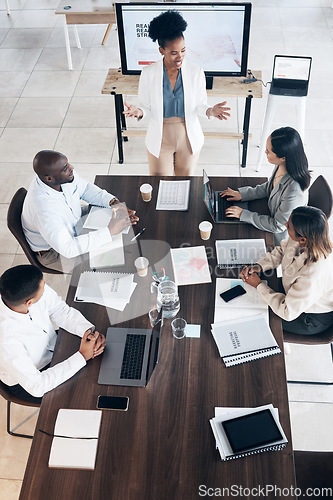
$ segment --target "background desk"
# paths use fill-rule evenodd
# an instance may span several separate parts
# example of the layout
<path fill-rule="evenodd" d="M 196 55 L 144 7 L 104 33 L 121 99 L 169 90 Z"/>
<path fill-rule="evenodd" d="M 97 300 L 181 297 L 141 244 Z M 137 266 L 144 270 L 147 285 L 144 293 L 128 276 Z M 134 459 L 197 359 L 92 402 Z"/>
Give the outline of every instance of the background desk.
<path fill-rule="evenodd" d="M 55 14 L 59 14 L 64 15 L 64 31 L 69 70 L 73 70 L 72 60 L 70 46 L 68 29 L 68 25 L 74 25 L 74 32 L 78 49 L 82 47 L 81 46 L 76 26 L 78 24 L 108 24 L 108 27 L 102 42 L 104 44 L 112 26 L 116 21 L 115 13 L 112 0 L 72 0 L 68 2 L 68 0 L 61 0 L 56 10 Z"/>
<path fill-rule="evenodd" d="M 100 358 L 93 360 L 73 378 L 44 396 L 21 492 L 21 500 L 192 500 L 197 499 L 200 485 L 216 488 L 236 486 L 256 487 L 268 484 L 282 488 L 295 485 L 292 448 L 290 442 L 283 451 L 263 453 L 224 463 L 220 459 L 209 423 L 215 406 L 250 407 L 270 403 L 279 408 L 280 421 L 287 436 L 291 441 L 285 371 L 283 354 L 226 369 L 210 332 L 210 325 L 213 321 L 215 289 L 214 283 L 180 287 L 181 314 L 190 323 L 201 324 L 201 338 L 176 340 L 172 337 L 169 321 L 162 330 L 159 362 L 146 389 L 97 385 Z M 257 230 L 249 225 L 215 224 L 211 240 L 204 242 L 199 238 L 198 223 L 209 215 L 202 201 L 202 178 L 191 177 L 191 196 L 189 212 L 156 212 L 155 208 L 159 177 L 97 176 L 96 183 L 126 201 L 131 208 L 135 208 L 140 218 L 138 227 L 147 227 L 141 242 L 153 239 L 167 240 L 173 248 L 185 243 L 207 246 L 210 266 L 215 269 L 216 261 L 209 249 L 214 247 L 214 240 L 221 238 L 254 238 L 265 237 L 267 245 L 272 245 L 272 235 Z M 95 471 L 51 470 L 47 465 L 52 438 L 38 432 L 38 428 L 53 433 L 58 408 L 76 408 L 95 409 L 98 394 L 111 395 L 128 395 L 130 400 L 128 412 L 104 411 Z M 149 323 L 147 314 L 142 315 L 140 296 L 150 293 L 151 276 L 136 279 L 138 285 L 128 306 L 139 316 L 120 325 L 147 328 Z M 60 331 L 53 362 L 59 362 L 78 349 L 79 338 Z M 109 323 L 105 309 L 95 304 L 74 304 L 104 333 Z M 227 178 L 211 178 L 214 189 L 247 184 L 254 185 L 265 178 Z M 153 201 L 144 204 L 139 193 L 139 185 L 148 181 L 154 186 Z M 279 344 L 283 348 L 281 320 L 270 312 L 270 325 Z M 72 304 L 77 278 L 74 274 L 67 301 Z M 129 271 L 134 271 L 132 255 L 127 253 Z M 149 258 L 154 258 L 155 247 L 151 245 Z M 112 310 L 112 317 L 116 322 L 119 313 Z M 255 204 L 263 208 L 264 200 Z"/>
<path fill-rule="evenodd" d="M 237 132 L 204 132 L 205 137 L 229 139 L 238 139 L 242 141 L 243 147 L 241 166 L 246 168 L 246 163 L 249 132 L 250 115 L 252 98 L 262 98 L 262 85 L 260 81 L 247 84 L 243 83 L 244 77 L 214 77 L 213 82 L 213 88 L 207 90 L 207 95 L 223 99 L 229 97 L 245 97 L 245 105 L 243 125 L 243 131 L 239 133 Z M 123 150 L 122 141 L 127 139 L 130 135 L 146 135 L 146 131 L 135 129 L 127 130 L 125 117 L 123 114 L 124 109 L 123 102 L 123 94 L 138 95 L 139 75 L 123 75 L 120 69 L 110 69 L 102 90 L 102 94 L 112 94 L 115 98 L 115 112 L 119 163 L 123 163 Z M 258 80 L 261 79 L 261 71 L 254 71 L 253 74 Z"/>

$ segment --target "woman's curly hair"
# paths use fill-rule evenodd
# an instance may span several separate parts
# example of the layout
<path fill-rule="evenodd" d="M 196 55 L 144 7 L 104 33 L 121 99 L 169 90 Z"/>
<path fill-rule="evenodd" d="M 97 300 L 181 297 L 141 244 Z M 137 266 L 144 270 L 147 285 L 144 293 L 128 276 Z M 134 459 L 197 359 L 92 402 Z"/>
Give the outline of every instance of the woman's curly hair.
<path fill-rule="evenodd" d="M 172 10 L 164 12 L 152 20 L 149 25 L 149 36 L 154 42 L 157 40 L 159 45 L 164 49 L 167 42 L 183 37 L 183 33 L 187 27 L 187 23 L 178 11 Z"/>

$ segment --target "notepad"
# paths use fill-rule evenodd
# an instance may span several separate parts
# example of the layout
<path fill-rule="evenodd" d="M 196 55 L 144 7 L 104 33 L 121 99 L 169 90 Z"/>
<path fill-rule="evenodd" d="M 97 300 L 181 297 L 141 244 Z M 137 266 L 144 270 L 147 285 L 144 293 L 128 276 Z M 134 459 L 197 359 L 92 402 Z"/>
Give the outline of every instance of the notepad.
<path fill-rule="evenodd" d="M 190 185 L 190 180 L 186 180 L 178 181 L 174 180 L 172 181 L 168 181 L 160 180 L 156 206 L 156 210 L 167 210 L 184 211 L 188 210 L 189 201 Z"/>
<path fill-rule="evenodd" d="M 288 442 L 279 420 L 278 409 L 269 404 L 260 407 L 252 408 L 215 408 L 215 417 L 210 420 L 211 427 L 216 440 L 216 446 L 220 453 L 221 460 L 224 461 L 240 458 L 250 455 L 271 451 L 276 451 L 284 448 Z"/>
<path fill-rule="evenodd" d="M 100 427 L 102 412 L 97 410 L 59 409 L 54 431 L 55 436 L 52 442 L 49 460 L 49 468 L 56 468 L 85 469 L 94 470 L 97 451 L 99 431 Z"/>
<path fill-rule="evenodd" d="M 218 348 L 220 356 L 227 367 L 233 366 L 281 353 L 280 349 L 266 321 L 265 315 L 259 315 L 248 317 L 235 320 L 217 323 L 211 325 L 213 336 Z"/>
<path fill-rule="evenodd" d="M 113 217 L 114 211 L 111 207 L 106 207 L 92 206 L 89 212 L 83 225 L 83 229 L 89 229 L 94 230 L 101 229 L 107 227 Z M 131 226 L 127 226 L 122 232 L 124 234 L 128 234 L 130 227 Z"/>
<path fill-rule="evenodd" d="M 90 268 L 94 269 L 98 269 L 110 267 L 123 266 L 125 263 L 125 259 L 123 242 L 123 238 L 122 234 L 112 235 L 112 241 L 109 243 L 100 247 L 99 249 L 95 250 L 89 252 L 89 262 Z"/>
<path fill-rule="evenodd" d="M 237 240 L 216 240 L 216 247 L 217 259 L 219 268 L 230 268 L 248 265 L 256 263 L 266 253 L 265 240 L 263 239 L 242 239 Z"/>
<path fill-rule="evenodd" d="M 268 325 L 269 322 L 268 306 L 262 299 L 257 289 L 239 279 L 217 278 L 216 281 L 215 302 L 214 323 L 218 323 L 223 321 L 236 320 L 245 317 L 255 316 L 259 314 L 265 314 Z M 225 302 L 220 296 L 220 294 L 237 285 L 242 286 L 246 292 L 245 294 L 234 299 L 229 302 Z"/>

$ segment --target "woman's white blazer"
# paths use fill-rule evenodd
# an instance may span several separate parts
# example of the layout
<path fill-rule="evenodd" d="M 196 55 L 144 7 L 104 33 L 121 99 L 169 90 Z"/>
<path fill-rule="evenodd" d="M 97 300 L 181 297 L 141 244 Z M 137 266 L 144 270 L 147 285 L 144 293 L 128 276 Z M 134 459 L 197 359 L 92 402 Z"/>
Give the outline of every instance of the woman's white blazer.
<path fill-rule="evenodd" d="M 145 143 L 148 150 L 151 154 L 158 158 L 160 153 L 162 140 L 163 124 L 163 59 L 151 65 L 144 67 L 141 73 L 139 84 L 139 107 L 143 112 L 143 119 L 148 120 L 147 132 Z M 207 97 L 204 72 L 201 67 L 184 59 L 181 69 L 184 93 L 184 105 L 186 130 L 193 154 L 197 153 L 202 148 L 204 141 L 204 137 L 199 120 L 198 115 L 206 117 L 206 111 L 209 107 L 207 103 Z"/>

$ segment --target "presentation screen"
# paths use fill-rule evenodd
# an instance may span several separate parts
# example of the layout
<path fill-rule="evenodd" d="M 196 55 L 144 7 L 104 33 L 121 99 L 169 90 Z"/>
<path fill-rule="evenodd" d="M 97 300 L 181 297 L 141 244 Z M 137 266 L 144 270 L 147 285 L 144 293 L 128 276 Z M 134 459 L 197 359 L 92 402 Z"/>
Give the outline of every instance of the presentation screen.
<path fill-rule="evenodd" d="M 187 22 L 187 27 L 184 33 L 187 59 L 198 64 L 204 69 L 206 76 L 245 76 L 247 71 L 248 48 L 249 42 L 251 7 L 250 3 L 156 3 L 115 3 L 122 70 L 122 74 L 140 74 L 143 67 L 161 59 L 157 42 L 153 42 L 148 36 L 148 27 L 151 20 L 163 12 L 170 10 L 177 10 Z"/>

